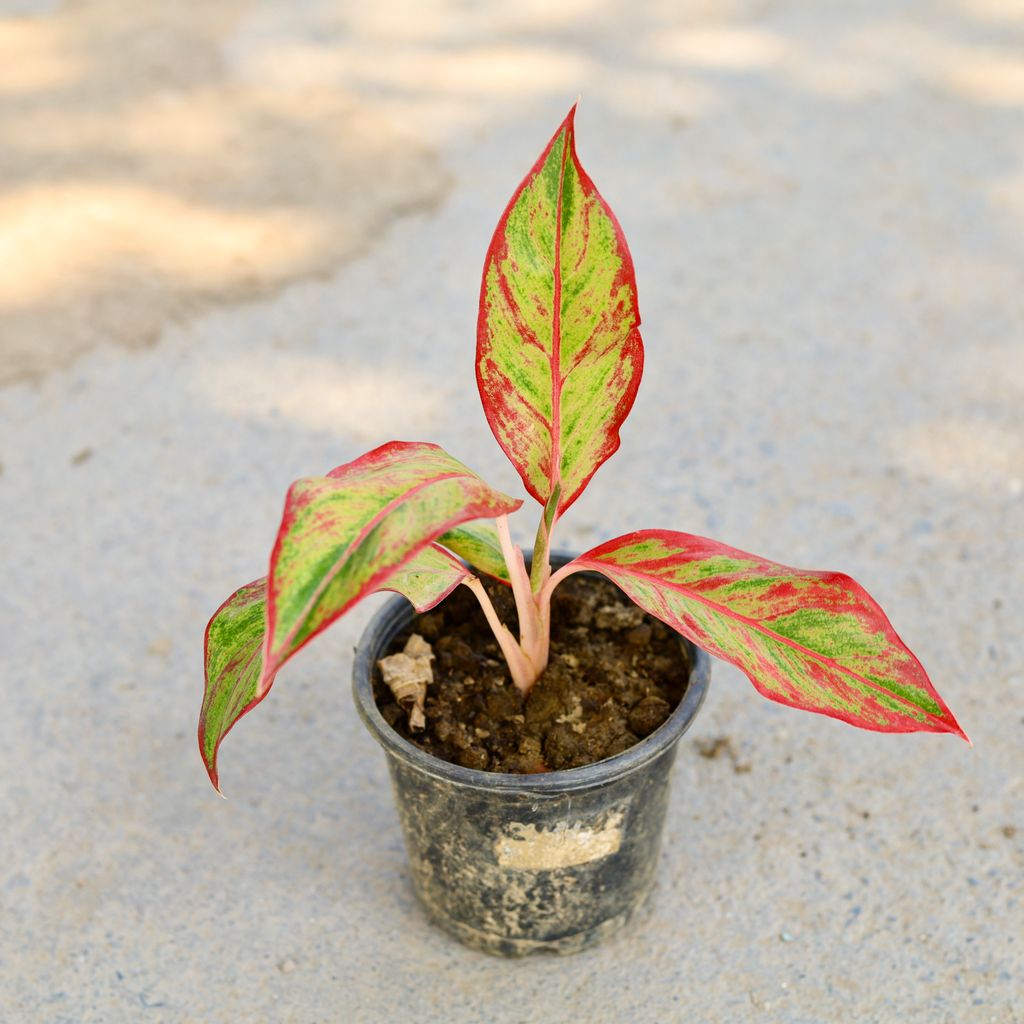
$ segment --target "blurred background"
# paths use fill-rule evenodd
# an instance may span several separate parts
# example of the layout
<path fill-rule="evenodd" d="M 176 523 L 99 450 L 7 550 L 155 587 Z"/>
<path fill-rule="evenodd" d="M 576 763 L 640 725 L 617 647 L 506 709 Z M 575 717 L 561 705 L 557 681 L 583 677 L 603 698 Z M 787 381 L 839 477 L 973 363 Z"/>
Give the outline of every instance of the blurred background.
<path fill-rule="evenodd" d="M 1019 625 L 1024 582 L 1024 6 L 1017 0 L 574 0 L 476 4 L 465 0 L 128 3 L 124 0 L 0 1 L 0 596 L 4 643 L 0 727 L 0 1017 L 6 1021 L 996 1021 L 1024 1021 L 1024 646 Z M 502 489 L 522 493 L 481 414 L 472 367 L 482 255 L 504 204 L 576 97 L 579 156 L 623 224 L 636 264 L 648 370 L 621 447 L 560 526 L 559 546 L 579 549 L 634 528 L 662 526 L 707 535 L 792 565 L 850 572 L 878 598 L 976 744 L 936 736 L 883 737 L 765 703 L 735 670 L 717 663 L 709 702 L 680 752 L 659 886 L 639 921 L 603 947 L 570 960 L 504 964 L 461 949 L 428 925 L 413 902 L 382 756 L 356 720 L 347 691 L 352 648 L 376 603 L 369 601 L 287 666 L 260 715 L 246 719 L 221 750 L 225 803 L 209 789 L 195 746 L 204 623 L 227 594 L 264 571 L 287 485 L 393 438 L 435 440 Z M 533 512 L 516 525 L 523 542 L 533 537 Z"/>

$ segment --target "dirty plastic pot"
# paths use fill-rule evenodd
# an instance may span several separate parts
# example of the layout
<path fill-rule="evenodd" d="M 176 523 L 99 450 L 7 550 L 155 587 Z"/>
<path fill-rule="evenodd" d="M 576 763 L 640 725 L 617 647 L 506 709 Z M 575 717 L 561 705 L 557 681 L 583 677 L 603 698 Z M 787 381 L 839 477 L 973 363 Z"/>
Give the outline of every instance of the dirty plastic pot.
<path fill-rule="evenodd" d="M 706 695 L 710 674 L 710 658 L 681 637 L 692 671 L 683 699 L 666 722 L 645 739 L 621 754 L 583 767 L 534 775 L 512 775 L 465 768 L 434 757 L 403 738 L 382 718 L 373 697 L 372 674 L 376 661 L 385 655 L 393 638 L 417 616 L 404 597 L 390 600 L 369 623 L 356 652 L 352 687 L 360 717 L 385 750 L 411 867 L 415 892 L 430 915 L 440 926 L 471 947 L 496 955 L 517 956 L 543 951 L 569 954 L 596 944 L 624 924 L 649 891 L 655 875 L 677 742 L 692 722 Z M 551 555 L 555 569 L 571 560 L 571 555 Z"/>

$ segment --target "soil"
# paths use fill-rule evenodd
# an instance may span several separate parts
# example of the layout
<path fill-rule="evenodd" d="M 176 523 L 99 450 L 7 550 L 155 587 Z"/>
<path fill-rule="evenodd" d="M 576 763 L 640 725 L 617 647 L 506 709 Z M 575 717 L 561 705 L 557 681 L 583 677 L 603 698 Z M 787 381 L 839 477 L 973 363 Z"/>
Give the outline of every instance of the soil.
<path fill-rule="evenodd" d="M 666 720 L 682 698 L 691 668 L 676 633 L 632 604 L 610 582 L 575 575 L 560 585 L 553 596 L 550 664 L 525 700 L 513 684 L 498 646 L 473 595 L 462 587 L 431 612 L 419 617 L 390 644 L 387 654 L 402 651 L 409 636 L 416 632 L 432 645 L 434 678 L 425 699 L 426 730 L 411 733 L 406 711 L 395 701 L 375 668 L 374 695 L 382 715 L 401 735 L 435 756 L 466 767 L 505 773 L 537 773 L 583 766 L 622 752 L 650 734 Z M 514 633 L 518 627 L 510 589 L 492 581 L 486 585 L 500 617 Z"/>

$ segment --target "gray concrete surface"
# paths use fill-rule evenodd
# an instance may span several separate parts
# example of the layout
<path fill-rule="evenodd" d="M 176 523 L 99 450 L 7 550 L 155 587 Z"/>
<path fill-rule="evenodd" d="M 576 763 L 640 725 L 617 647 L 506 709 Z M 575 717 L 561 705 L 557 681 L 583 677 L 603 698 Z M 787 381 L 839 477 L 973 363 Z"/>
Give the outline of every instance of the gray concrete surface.
<path fill-rule="evenodd" d="M 9 248 L 1 285 L 0 600 L 4 642 L 0 736 L 0 1019 L 6 1022 L 435 1021 L 462 1022 L 1018 1022 L 1024 1019 L 1024 647 L 1020 627 L 1024 549 L 1024 14 L 1013 0 L 681 3 L 573 0 L 470 7 L 448 0 L 371 5 L 238 3 L 134 15 L 127 4 L 18 3 L 0 22 L 3 216 Z M 626 933 L 577 958 L 506 963 L 464 950 L 430 927 L 413 901 L 382 757 L 356 719 L 347 690 L 352 648 L 373 607 L 362 607 L 286 667 L 269 699 L 223 745 L 224 803 L 209 788 L 194 745 L 204 622 L 227 592 L 262 572 L 286 486 L 393 437 L 434 439 L 505 488 L 517 482 L 487 430 L 472 383 L 473 318 L 483 251 L 504 201 L 578 92 L 580 154 L 624 224 L 638 269 L 648 368 L 622 447 L 564 523 L 559 543 L 578 547 L 641 525 L 686 528 L 797 565 L 850 571 L 879 598 L 975 741 L 874 735 L 765 703 L 736 671 L 717 664 L 709 703 L 681 751 L 655 899 Z M 732 754 L 704 758 L 699 742 L 729 736 Z"/>

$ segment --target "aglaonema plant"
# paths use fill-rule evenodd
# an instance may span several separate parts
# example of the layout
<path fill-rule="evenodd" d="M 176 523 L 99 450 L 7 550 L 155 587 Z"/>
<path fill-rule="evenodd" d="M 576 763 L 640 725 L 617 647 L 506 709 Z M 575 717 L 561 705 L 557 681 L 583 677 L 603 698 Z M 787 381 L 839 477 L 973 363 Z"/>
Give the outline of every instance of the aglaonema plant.
<path fill-rule="evenodd" d="M 912 652 L 903 644 L 878 604 L 850 577 L 837 573 L 794 569 L 700 536 L 663 529 L 640 530 L 600 544 L 552 574 L 548 559 L 555 527 L 601 466 L 619 447 L 619 430 L 637 395 L 644 359 L 633 265 L 621 227 L 577 159 L 573 108 L 513 195 L 493 235 L 484 264 L 477 333 L 476 376 L 484 411 L 497 441 L 542 509 L 530 572 L 510 533 L 508 517 L 523 503 L 496 490 L 441 448 L 422 442 L 390 442 L 322 476 L 300 479 L 289 489 L 267 576 L 240 588 L 213 614 L 205 638 L 206 685 L 199 726 L 199 746 L 211 780 L 218 789 L 217 752 L 225 733 L 267 695 L 279 670 L 294 654 L 369 593 L 397 591 L 424 613 L 462 584 L 474 593 L 507 661 L 512 681 L 525 695 L 543 673 L 548 661 L 551 595 L 560 582 L 575 572 L 597 571 L 619 587 L 634 603 L 698 645 L 741 669 L 760 693 L 772 700 L 880 732 L 945 731 L 967 738 Z M 499 619 L 478 574 L 505 582 L 513 592 L 518 619 L 517 636 Z"/>

